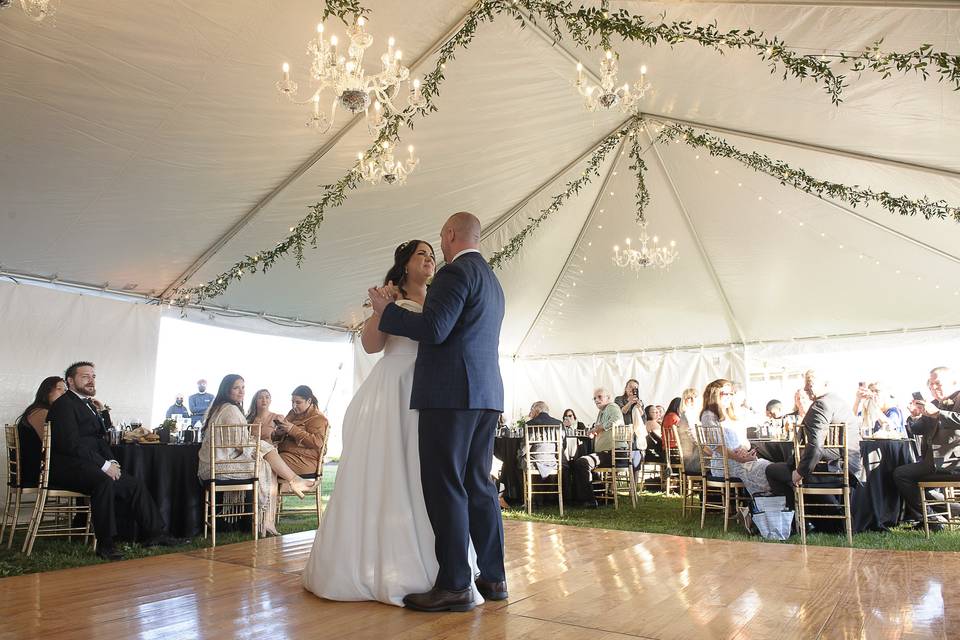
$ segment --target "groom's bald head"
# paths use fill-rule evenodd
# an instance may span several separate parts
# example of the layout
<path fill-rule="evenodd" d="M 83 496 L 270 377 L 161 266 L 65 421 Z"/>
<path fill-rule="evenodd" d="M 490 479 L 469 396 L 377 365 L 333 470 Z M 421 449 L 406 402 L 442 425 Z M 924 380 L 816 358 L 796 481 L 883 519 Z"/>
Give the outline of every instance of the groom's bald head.
<path fill-rule="evenodd" d="M 441 231 L 441 248 L 445 261 L 450 262 L 456 254 L 466 249 L 479 249 L 481 226 L 479 219 L 471 213 L 463 211 L 454 214 L 448 218 Z"/>

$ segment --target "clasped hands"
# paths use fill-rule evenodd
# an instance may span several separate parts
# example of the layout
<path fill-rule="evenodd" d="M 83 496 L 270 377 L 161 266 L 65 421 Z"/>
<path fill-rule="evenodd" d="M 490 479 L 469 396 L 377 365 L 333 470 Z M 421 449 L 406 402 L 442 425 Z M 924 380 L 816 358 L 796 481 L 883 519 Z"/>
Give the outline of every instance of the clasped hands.
<path fill-rule="evenodd" d="M 368 295 L 373 309 L 374 315 L 380 316 L 387 305 L 402 297 L 398 287 L 394 285 L 392 281 L 388 281 L 387 284 L 381 287 L 372 287 L 368 289 Z"/>

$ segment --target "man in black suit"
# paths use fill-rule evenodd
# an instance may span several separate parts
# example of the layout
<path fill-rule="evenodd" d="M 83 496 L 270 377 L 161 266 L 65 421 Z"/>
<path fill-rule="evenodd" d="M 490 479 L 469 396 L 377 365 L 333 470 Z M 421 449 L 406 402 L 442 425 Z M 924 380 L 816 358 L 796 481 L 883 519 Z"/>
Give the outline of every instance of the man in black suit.
<path fill-rule="evenodd" d="M 380 315 L 379 328 L 385 333 L 407 337 L 419 342 L 410 408 L 419 410 L 419 447 L 423 491 L 427 511 L 436 537 L 435 546 L 439 570 L 433 590 L 404 597 L 406 607 L 426 611 L 464 611 L 474 608 L 471 582 L 487 600 L 502 600 L 508 597 L 503 557 L 503 529 L 497 490 L 490 478 L 494 433 L 503 409 L 503 386 L 499 365 L 498 344 L 505 306 L 503 291 L 491 267 L 479 252 L 480 221 L 467 211 L 452 215 L 441 229 L 441 248 L 447 265 L 436 273 L 420 314 L 398 307 L 382 289 L 368 291 L 375 314 Z M 480 575 L 475 581 L 467 557 L 471 539 L 476 550 Z"/>
<path fill-rule="evenodd" d="M 912 432 L 922 437 L 923 448 L 921 461 L 914 464 L 901 465 L 893 473 L 894 481 L 906 504 L 908 517 L 920 521 L 922 506 L 919 482 L 941 480 L 960 481 L 960 377 L 946 367 L 937 367 L 930 372 L 928 387 L 934 399 L 931 403 L 916 399 L 913 404 L 919 408 L 920 417 L 912 424 Z M 943 519 L 930 511 L 930 529 L 936 531 L 942 529 Z M 935 500 L 943 497 L 934 495 Z"/>
<path fill-rule="evenodd" d="M 123 474 L 105 439 L 107 424 L 103 405 L 93 398 L 96 393 L 94 364 L 88 362 L 78 362 L 68 368 L 64 376 L 69 390 L 53 404 L 47 417 L 51 425 L 51 447 L 50 484 L 55 487 L 90 494 L 94 533 L 97 540 L 97 554 L 104 559 L 113 560 L 122 557 L 114 546 L 113 537 L 116 532 L 115 501 L 127 504 L 145 534 L 144 546 L 169 545 L 178 543 L 163 534 L 164 522 L 153 499 L 140 480 L 128 474 Z"/>
<path fill-rule="evenodd" d="M 543 480 L 557 473 L 555 457 L 556 451 L 556 445 L 549 443 L 533 443 L 531 447 L 531 453 L 532 463 Z M 536 401 L 531 407 L 526 424 L 533 426 L 562 426 L 562 421 L 553 417 L 549 413 L 549 407 L 545 401 Z M 549 454 L 547 455 L 536 455 L 538 454 Z"/>
<path fill-rule="evenodd" d="M 774 463 L 769 465 L 765 472 L 773 494 L 785 496 L 789 508 L 793 510 L 795 498 L 794 487 L 804 484 L 817 483 L 817 478 L 812 473 L 819 463 L 826 464 L 828 470 L 839 470 L 839 459 L 836 451 L 823 449 L 829 425 L 840 423 L 846 424 L 846 442 L 848 450 L 848 474 L 854 487 L 865 481 L 865 473 L 861 462 L 859 429 L 849 404 L 839 395 L 828 390 L 828 384 L 813 371 L 809 369 L 804 375 L 804 391 L 813 402 L 802 421 L 806 446 L 796 470 L 788 463 Z"/>

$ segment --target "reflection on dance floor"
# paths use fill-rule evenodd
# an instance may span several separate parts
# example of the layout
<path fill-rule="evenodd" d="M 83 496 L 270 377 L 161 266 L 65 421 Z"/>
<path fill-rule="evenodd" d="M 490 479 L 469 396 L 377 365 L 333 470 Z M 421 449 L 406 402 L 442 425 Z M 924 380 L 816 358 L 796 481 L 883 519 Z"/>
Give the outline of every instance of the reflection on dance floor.
<path fill-rule="evenodd" d="M 108 628 L 112 636 L 126 638 L 226 638 L 259 636 L 277 638 L 464 638 L 517 637 L 584 638 L 624 638 L 623 634 L 651 638 L 908 638 L 949 638 L 950 586 L 960 571 L 960 554 L 908 552 L 734 542 L 509 521 L 505 523 L 510 601 L 487 604 L 467 614 L 422 614 L 374 603 L 337 603 L 320 600 L 302 590 L 299 578 L 314 536 L 309 532 L 191 552 L 0 580 L 0 637 L 95 638 Z"/>

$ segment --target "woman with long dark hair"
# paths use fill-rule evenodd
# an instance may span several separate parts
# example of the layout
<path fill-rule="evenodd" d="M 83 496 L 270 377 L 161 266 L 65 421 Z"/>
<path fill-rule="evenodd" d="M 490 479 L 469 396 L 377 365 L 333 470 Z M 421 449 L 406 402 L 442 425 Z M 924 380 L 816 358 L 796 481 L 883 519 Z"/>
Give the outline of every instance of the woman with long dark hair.
<path fill-rule="evenodd" d="M 317 399 L 308 385 L 298 385 L 291 394 L 291 410 L 273 434 L 279 441 L 277 445 L 280 456 L 299 475 L 316 474 L 321 453 L 326 443 L 329 429 L 329 421 L 319 409 Z"/>
<path fill-rule="evenodd" d="M 343 446 L 335 486 L 303 574 L 304 586 L 316 595 L 333 600 L 375 600 L 401 606 L 404 595 L 429 590 L 435 583 L 439 567 L 436 557 L 435 538 L 425 506 L 420 470 L 418 431 L 419 413 L 409 408 L 418 344 L 408 338 L 386 335 L 379 331 L 380 316 L 374 313 L 364 325 L 360 339 L 367 353 L 384 352 L 350 403 L 343 420 Z M 397 247 L 383 283 L 395 285 L 398 306 L 420 314 L 427 294 L 427 284 L 435 270 L 434 251 L 428 242 L 412 240 Z"/>
<path fill-rule="evenodd" d="M 44 379 L 38 387 L 34 400 L 16 420 L 20 445 L 20 462 L 21 480 L 25 486 L 34 487 L 38 484 L 41 464 L 42 444 L 48 412 L 54 401 L 64 394 L 67 390 L 64 379 L 58 376 L 51 376 Z"/>
<path fill-rule="evenodd" d="M 300 497 L 312 487 L 313 483 L 298 476 L 282 459 L 272 444 L 261 440 L 260 448 L 259 477 L 260 532 L 266 535 L 279 535 L 274 526 L 276 510 L 278 503 L 278 476 L 288 482 L 292 490 Z M 210 479 L 212 472 L 210 465 L 210 447 L 213 435 L 209 433 L 210 426 L 247 424 L 242 408 L 244 397 L 244 379 L 236 374 L 229 374 L 221 381 L 217 394 L 207 412 L 204 422 L 204 435 L 200 450 L 198 474 L 202 481 Z M 248 432 L 244 440 L 236 442 L 237 449 L 216 449 L 217 463 L 227 463 L 225 471 L 218 471 L 217 479 L 236 479 L 248 477 L 250 472 L 246 467 L 253 463 L 254 448 L 250 445 L 256 435 Z"/>

